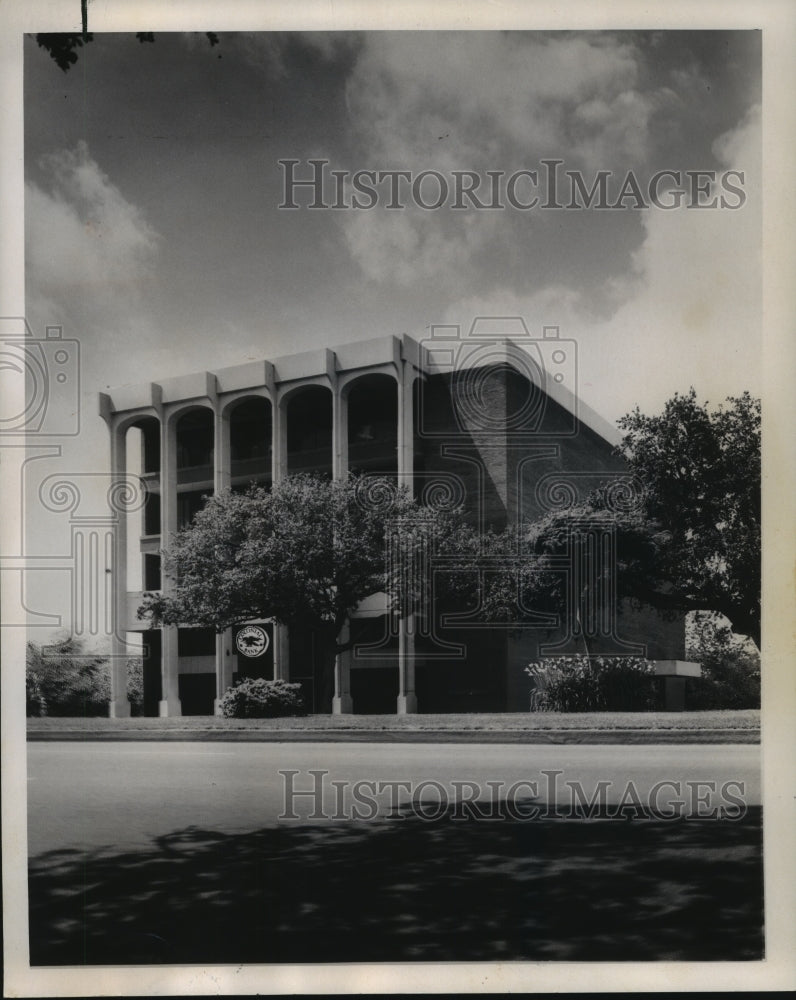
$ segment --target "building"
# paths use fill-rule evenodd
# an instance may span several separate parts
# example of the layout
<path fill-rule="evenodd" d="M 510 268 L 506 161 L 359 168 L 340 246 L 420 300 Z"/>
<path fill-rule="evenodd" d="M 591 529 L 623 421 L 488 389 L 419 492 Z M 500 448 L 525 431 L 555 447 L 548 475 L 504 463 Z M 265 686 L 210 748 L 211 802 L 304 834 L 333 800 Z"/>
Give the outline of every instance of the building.
<path fill-rule="evenodd" d="M 420 499 L 444 496 L 464 503 L 468 518 L 482 527 L 519 523 L 574 502 L 599 485 L 613 490 L 619 502 L 632 502 L 634 484 L 614 451 L 617 432 L 578 400 L 576 345 L 549 326 L 535 339 L 521 319 L 478 320 L 465 337 L 452 327 L 434 327 L 427 341 L 391 336 L 101 392 L 100 413 L 110 429 L 112 474 L 121 478 L 135 468 L 147 495 L 141 511 L 122 518 L 114 540 L 112 585 L 115 638 L 113 716 L 129 714 L 124 677 L 126 632 L 144 632 L 145 714 L 213 714 L 225 690 L 240 676 L 276 677 L 300 682 L 311 710 L 321 708 L 311 635 L 293 635 L 283 626 L 262 622 L 218 635 L 204 628 L 151 628 L 135 616 L 144 592 L 161 588 L 160 551 L 172 534 L 188 523 L 212 491 L 245 489 L 253 482 L 266 486 L 293 472 L 314 470 L 339 478 L 354 470 L 390 476 L 411 484 Z M 528 709 L 528 681 L 523 668 L 542 653 L 580 651 L 633 654 L 680 659 L 684 654 L 683 619 L 667 621 L 650 609 L 618 609 L 612 594 L 584 586 L 600 559 L 612 559 L 612 534 L 608 525 L 601 538 L 584 538 L 563 569 L 578 595 L 556 624 L 546 620 L 520 630 L 479 623 L 477 612 L 448 609 L 446 620 L 422 635 L 412 620 L 394 623 L 377 595 L 362 603 L 352 623 L 359 645 L 338 661 L 334 712 L 496 711 Z"/>

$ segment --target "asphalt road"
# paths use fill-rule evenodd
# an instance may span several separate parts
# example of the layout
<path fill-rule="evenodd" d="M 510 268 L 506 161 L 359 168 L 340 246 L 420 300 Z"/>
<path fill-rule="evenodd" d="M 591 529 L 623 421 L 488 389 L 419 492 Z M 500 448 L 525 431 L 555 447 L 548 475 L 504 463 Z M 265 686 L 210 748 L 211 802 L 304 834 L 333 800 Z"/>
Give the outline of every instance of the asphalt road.
<path fill-rule="evenodd" d="M 191 827 L 235 835 L 271 826 L 340 820 L 381 821 L 399 805 L 434 819 L 458 801 L 462 819 L 499 816 L 506 802 L 515 804 L 518 818 L 533 818 L 534 806 L 549 817 L 553 801 L 559 813 L 568 814 L 580 801 L 578 785 L 589 802 L 598 793 L 603 804 L 632 809 L 636 801 L 665 817 L 675 814 L 711 818 L 715 809 L 732 819 L 743 808 L 760 805 L 759 747 L 750 745 L 539 746 L 466 744 L 234 743 L 46 743 L 28 744 L 28 851 L 31 858 L 51 850 L 138 849 L 150 845 L 155 838 Z M 299 793 L 321 789 L 322 797 Z"/>
<path fill-rule="evenodd" d="M 29 921 L 32 965 L 98 965 L 320 962 L 562 960 L 758 960 L 763 954 L 762 838 L 758 747 L 749 745 L 569 746 L 455 744 L 50 742 L 29 744 Z M 573 819 L 578 789 L 587 802 L 601 789 L 593 816 Z M 319 788 L 319 793 L 285 799 L 288 780 L 298 792 Z"/>

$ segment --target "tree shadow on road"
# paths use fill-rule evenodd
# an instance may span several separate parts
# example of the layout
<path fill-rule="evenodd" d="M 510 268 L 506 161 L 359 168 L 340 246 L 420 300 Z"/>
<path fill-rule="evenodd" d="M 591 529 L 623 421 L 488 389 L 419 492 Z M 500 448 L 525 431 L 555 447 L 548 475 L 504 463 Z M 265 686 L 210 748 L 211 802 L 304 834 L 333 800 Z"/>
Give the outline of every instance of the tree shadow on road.
<path fill-rule="evenodd" d="M 413 816 L 366 822 L 287 823 L 235 836 L 192 827 L 157 839 L 149 851 L 132 853 L 55 851 L 32 858 L 29 871 L 31 961 L 33 965 L 285 963 L 302 962 L 559 960 L 563 961 L 750 960 L 763 958 L 763 901 L 760 809 L 751 809 L 742 820 L 565 819 L 453 821 L 449 815 L 431 823 Z"/>

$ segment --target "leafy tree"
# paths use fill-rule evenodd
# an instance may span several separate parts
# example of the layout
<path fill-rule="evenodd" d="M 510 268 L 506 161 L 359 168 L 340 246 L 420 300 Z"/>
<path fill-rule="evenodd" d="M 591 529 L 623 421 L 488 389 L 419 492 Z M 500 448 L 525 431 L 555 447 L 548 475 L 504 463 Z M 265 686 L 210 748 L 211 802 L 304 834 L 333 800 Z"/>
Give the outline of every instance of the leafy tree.
<path fill-rule="evenodd" d="M 550 514 L 530 526 L 522 542 L 530 556 L 538 556 L 537 571 L 528 574 L 524 600 L 538 609 L 562 608 L 566 583 L 562 575 L 545 571 L 545 559 L 568 551 L 574 524 L 582 533 L 610 521 L 616 532 L 616 563 L 603 568 L 614 576 L 618 599 L 650 605 L 665 613 L 678 614 L 705 609 L 727 616 L 735 631 L 751 637 L 760 646 L 760 403 L 747 393 L 712 412 L 698 403 L 693 388 L 685 397 L 675 394 L 658 417 L 646 417 L 638 409 L 618 421 L 625 433 L 619 448 L 636 480 L 636 495 L 619 498 L 608 489 L 597 490 L 576 506 Z"/>
<path fill-rule="evenodd" d="M 747 394 L 730 398 L 713 412 L 698 403 L 693 387 L 685 397 L 677 394 L 667 402 L 661 415 L 648 418 L 637 409 L 618 422 L 624 434 L 620 450 L 643 486 L 643 512 L 655 541 L 655 560 L 649 564 L 648 582 L 659 595 L 667 590 L 667 600 L 685 610 L 709 609 L 727 616 L 736 632 L 750 636 L 760 646 L 761 560 L 760 556 L 761 480 L 760 401 Z"/>
<path fill-rule="evenodd" d="M 382 590 L 388 594 L 393 612 L 402 617 L 423 609 L 427 596 L 425 577 L 414 556 L 425 544 L 454 546 L 457 536 L 467 534 L 456 512 L 420 506 L 405 488 L 397 488 L 387 479 L 354 476 L 336 482 L 317 475 L 298 474 L 283 479 L 269 491 L 255 486 L 243 495 L 225 491 L 210 497 L 190 526 L 175 536 L 170 551 L 164 554 L 164 570 L 173 585 L 163 593 L 147 594 L 138 613 L 141 618 L 151 616 L 154 624 L 190 624 L 219 630 L 250 620 L 266 618 L 299 630 L 312 630 L 321 644 L 323 667 L 323 705 L 330 708 L 335 656 L 353 644 L 340 635 L 353 610 L 367 596 Z"/>
<path fill-rule="evenodd" d="M 73 636 L 65 636 L 48 645 L 41 646 L 33 642 L 28 642 L 26 652 L 26 695 L 28 716 L 44 716 L 77 717 L 107 715 L 110 699 L 110 664 L 106 656 L 101 653 L 87 651 L 83 640 Z M 128 680 L 127 693 L 134 714 L 141 714 L 143 704 L 142 661 L 138 658 L 130 658 L 127 663 Z"/>
<path fill-rule="evenodd" d="M 688 702 L 694 709 L 743 709 L 760 707 L 760 655 L 753 642 L 734 634 L 722 616 L 712 612 L 698 611 L 689 614 L 686 627 L 686 656 L 701 663 L 702 673 L 700 678 L 689 679 Z"/>
<path fill-rule="evenodd" d="M 107 659 L 103 655 L 87 653 L 83 641 L 70 636 L 43 647 L 33 642 L 27 642 L 26 684 L 29 715 L 78 716 L 94 716 L 107 714 L 110 697 L 110 678 Z"/>
<path fill-rule="evenodd" d="M 84 27 L 83 33 L 39 33 L 35 35 L 38 46 L 48 52 L 51 57 L 62 71 L 67 72 L 78 60 L 78 51 L 83 45 L 93 41 L 93 33 L 87 32 Z M 139 32 L 134 35 L 140 43 L 153 43 L 155 39 L 155 34 L 151 32 Z M 219 36 L 213 32 L 205 32 L 211 48 L 219 43 Z M 84 25 L 86 24 L 85 5 L 84 1 Z"/>

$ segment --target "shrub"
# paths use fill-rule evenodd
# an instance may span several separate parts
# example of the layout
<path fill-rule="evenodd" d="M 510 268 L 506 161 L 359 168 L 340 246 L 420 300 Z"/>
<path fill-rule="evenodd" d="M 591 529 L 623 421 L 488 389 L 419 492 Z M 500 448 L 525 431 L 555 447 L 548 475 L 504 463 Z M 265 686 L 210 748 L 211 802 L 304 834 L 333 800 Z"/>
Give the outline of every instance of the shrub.
<path fill-rule="evenodd" d="M 658 709 L 661 699 L 660 683 L 653 673 L 653 662 L 639 657 L 618 657 L 577 655 L 544 659 L 525 668 L 533 683 L 530 698 L 530 711 L 575 712 L 602 711 L 641 711 Z"/>
<path fill-rule="evenodd" d="M 139 657 L 134 657 L 127 660 L 127 696 L 131 706 L 131 715 L 135 717 L 143 715 L 143 700 L 144 696 L 143 685 L 143 660 Z"/>
<path fill-rule="evenodd" d="M 73 717 L 104 716 L 108 714 L 111 690 L 109 661 L 104 655 L 85 652 L 83 641 L 69 636 L 42 648 L 32 641 L 27 644 L 26 669 L 26 716 L 44 716 Z M 143 711 L 143 665 L 140 658 L 129 658 L 127 662 L 127 693 L 132 715 L 141 715 Z"/>
<path fill-rule="evenodd" d="M 28 671 L 26 674 L 26 717 L 38 717 L 46 714 L 46 703 L 42 694 L 37 678 Z"/>
<path fill-rule="evenodd" d="M 760 655 L 753 642 L 736 634 L 715 614 L 708 612 L 696 612 L 691 616 L 687 626 L 687 657 L 702 664 L 702 677 L 689 679 L 687 686 L 687 707 L 699 710 L 718 709 L 743 709 L 760 707 Z"/>
<path fill-rule="evenodd" d="M 224 717 L 231 718 L 269 718 L 304 714 L 304 708 L 300 684 L 280 680 L 247 679 L 240 681 L 226 691 L 221 701 L 221 710 Z"/>
<path fill-rule="evenodd" d="M 30 641 L 27 646 L 26 681 L 28 714 L 67 717 L 79 717 L 107 715 L 110 696 L 110 680 L 108 662 L 103 656 L 85 652 L 81 640 L 69 637 L 43 648 Z"/>

